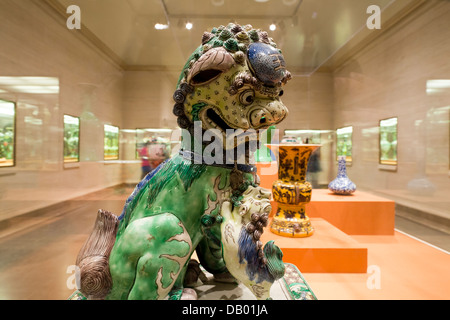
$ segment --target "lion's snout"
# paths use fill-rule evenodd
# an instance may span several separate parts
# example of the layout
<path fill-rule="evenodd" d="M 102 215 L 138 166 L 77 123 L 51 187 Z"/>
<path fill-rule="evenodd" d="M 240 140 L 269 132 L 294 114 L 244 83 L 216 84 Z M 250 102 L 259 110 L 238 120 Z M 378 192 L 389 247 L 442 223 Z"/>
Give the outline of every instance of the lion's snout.
<path fill-rule="evenodd" d="M 278 101 L 273 101 L 264 106 L 259 106 L 252 109 L 249 113 L 249 121 L 252 128 L 257 129 L 263 129 L 273 125 L 277 124 L 283 120 L 288 114 L 288 110 L 282 102 Z"/>

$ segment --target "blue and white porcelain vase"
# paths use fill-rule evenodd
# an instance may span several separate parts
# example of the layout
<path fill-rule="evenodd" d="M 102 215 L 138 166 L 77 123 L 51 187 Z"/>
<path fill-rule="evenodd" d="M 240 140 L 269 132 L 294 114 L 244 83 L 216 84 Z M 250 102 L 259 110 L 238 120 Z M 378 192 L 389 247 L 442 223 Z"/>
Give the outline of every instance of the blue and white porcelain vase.
<path fill-rule="evenodd" d="M 329 183 L 328 188 L 331 191 L 336 194 L 343 195 L 348 195 L 354 193 L 356 189 L 356 185 L 348 178 L 346 168 L 346 156 L 338 156 L 338 172 L 337 176 L 334 180 Z"/>

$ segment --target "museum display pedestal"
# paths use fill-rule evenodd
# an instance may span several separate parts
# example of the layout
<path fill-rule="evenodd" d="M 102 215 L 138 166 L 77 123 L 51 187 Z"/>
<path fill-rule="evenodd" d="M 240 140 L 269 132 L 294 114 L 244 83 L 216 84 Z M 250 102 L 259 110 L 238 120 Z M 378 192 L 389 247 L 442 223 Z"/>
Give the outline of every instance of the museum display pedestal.
<path fill-rule="evenodd" d="M 357 190 L 352 195 L 337 195 L 327 189 L 313 189 L 310 202 L 305 205 L 315 231 L 313 236 L 306 238 L 287 238 L 272 233 L 267 227 L 260 240 L 264 243 L 271 240 L 275 240 L 275 244 L 283 251 L 283 261 L 297 266 L 302 273 L 366 273 L 368 249 L 357 242 L 352 235 L 394 235 L 395 219 L 395 202 L 372 194 Z M 273 168 L 274 163 L 257 164 L 258 174 L 260 174 L 262 187 L 269 188 L 278 177 L 277 172 L 270 174 L 261 174 L 263 168 L 267 173 L 269 168 Z M 272 199 L 271 203 L 272 207 L 270 218 L 277 212 L 278 203 Z"/>
<path fill-rule="evenodd" d="M 337 195 L 326 189 L 313 189 L 311 202 L 306 205 L 310 217 L 322 218 L 349 235 L 394 235 L 395 219 L 395 202 L 381 197 L 357 190 L 353 195 Z"/>
<path fill-rule="evenodd" d="M 260 178 L 260 187 L 272 190 L 273 183 L 278 179 L 278 165 L 277 161 L 274 161 L 270 162 L 257 162 L 256 165 L 257 169 L 257 173 Z"/>
<path fill-rule="evenodd" d="M 315 228 L 315 232 L 313 236 L 305 238 L 289 238 L 276 235 L 266 228 L 260 240 L 264 243 L 274 239 L 276 245 L 283 251 L 283 261 L 286 263 L 291 263 L 297 266 L 302 273 L 366 273 L 367 269 L 367 248 L 358 244 L 358 242 L 334 226 L 323 219 L 319 218 L 310 218 Z"/>
<path fill-rule="evenodd" d="M 390 200 L 364 192 L 357 190 L 353 195 L 337 195 L 326 189 L 313 189 L 311 200 L 306 206 L 308 214 L 311 218 L 322 218 L 349 235 L 394 235 L 395 219 L 395 201 Z M 277 211 L 277 203 L 271 200 L 272 209 L 270 215 L 271 218 Z"/>

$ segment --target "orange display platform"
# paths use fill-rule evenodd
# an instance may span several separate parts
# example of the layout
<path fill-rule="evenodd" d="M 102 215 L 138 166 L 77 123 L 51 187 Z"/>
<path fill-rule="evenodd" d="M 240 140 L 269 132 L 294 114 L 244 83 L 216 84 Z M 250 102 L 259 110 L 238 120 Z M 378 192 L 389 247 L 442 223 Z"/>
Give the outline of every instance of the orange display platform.
<path fill-rule="evenodd" d="M 349 235 L 393 235 L 395 224 L 395 202 L 381 197 L 357 190 L 354 194 L 345 196 L 334 194 L 326 189 L 314 189 L 312 192 L 311 202 L 306 205 L 306 214 L 311 218 L 322 218 Z"/>
<path fill-rule="evenodd" d="M 323 219 L 317 218 L 312 218 L 311 222 L 315 231 L 312 236 L 304 238 L 291 238 L 279 236 L 271 232 L 267 226 L 260 240 L 264 243 L 274 239 L 276 245 L 283 251 L 283 261 L 289 263 L 296 265 L 302 272 L 313 273 L 365 273 L 367 270 L 367 248 L 359 244 L 353 239 Z"/>
<path fill-rule="evenodd" d="M 272 190 L 272 186 L 274 181 L 278 179 L 278 164 L 275 160 L 271 162 L 257 162 L 256 165 L 257 169 L 257 173 L 260 178 L 260 186 L 264 188 Z"/>
<path fill-rule="evenodd" d="M 353 195 L 337 195 L 331 192 L 327 189 L 313 189 L 310 202 L 306 206 L 306 214 L 312 218 L 322 218 L 349 235 L 393 235 L 395 224 L 395 202 L 382 197 L 358 190 Z M 257 172 L 260 177 L 260 186 L 272 190 L 273 182 L 278 179 L 277 162 L 257 163 Z M 273 216 L 277 210 L 277 203 L 271 200 L 272 208 L 270 216 Z"/>

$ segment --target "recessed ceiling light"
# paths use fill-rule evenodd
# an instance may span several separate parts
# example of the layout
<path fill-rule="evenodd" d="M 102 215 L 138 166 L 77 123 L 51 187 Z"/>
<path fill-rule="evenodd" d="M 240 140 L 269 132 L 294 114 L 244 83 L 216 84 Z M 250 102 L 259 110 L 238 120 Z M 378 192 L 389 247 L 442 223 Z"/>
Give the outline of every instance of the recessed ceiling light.
<path fill-rule="evenodd" d="M 166 24 L 164 24 L 156 23 L 154 27 L 156 28 L 154 29 L 161 30 L 168 29 L 169 26 Z"/>
<path fill-rule="evenodd" d="M 271 31 L 275 31 L 277 27 L 276 26 L 275 24 L 271 24 L 269 28 Z"/>
<path fill-rule="evenodd" d="M 187 22 L 185 26 L 187 28 L 185 29 L 191 30 L 193 26 L 194 25 L 190 22 Z"/>

